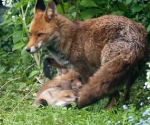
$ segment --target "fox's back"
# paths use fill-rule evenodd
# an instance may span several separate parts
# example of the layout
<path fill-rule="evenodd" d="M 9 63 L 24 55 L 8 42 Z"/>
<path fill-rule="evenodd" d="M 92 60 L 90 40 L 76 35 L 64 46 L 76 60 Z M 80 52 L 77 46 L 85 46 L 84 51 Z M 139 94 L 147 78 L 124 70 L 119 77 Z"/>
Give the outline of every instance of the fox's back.
<path fill-rule="evenodd" d="M 121 54 L 127 54 L 132 51 L 134 51 L 137 58 L 139 58 L 143 57 L 145 51 L 146 41 L 146 32 L 143 26 L 139 23 L 137 23 L 127 18 L 120 16 L 110 15 L 106 15 L 101 17 L 93 19 L 88 20 L 83 22 L 81 22 L 77 35 L 78 40 L 74 40 L 80 42 L 83 41 L 82 45 L 85 45 L 83 46 L 84 52 L 83 50 L 84 55 L 87 57 L 88 63 L 89 61 L 91 65 L 98 67 L 111 60 L 117 56 Z M 79 45 L 80 46 L 81 44 L 76 44 L 75 46 Z"/>

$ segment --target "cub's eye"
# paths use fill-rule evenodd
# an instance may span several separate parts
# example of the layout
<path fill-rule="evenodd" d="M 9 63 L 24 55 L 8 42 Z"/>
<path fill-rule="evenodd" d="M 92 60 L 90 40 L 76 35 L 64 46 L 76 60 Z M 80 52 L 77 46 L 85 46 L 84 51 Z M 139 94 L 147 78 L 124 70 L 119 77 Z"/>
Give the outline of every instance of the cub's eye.
<path fill-rule="evenodd" d="M 38 33 L 37 36 L 39 37 L 43 36 L 43 33 Z"/>
<path fill-rule="evenodd" d="M 32 35 L 29 31 L 28 34 L 28 36 L 31 36 Z"/>
<path fill-rule="evenodd" d="M 74 79 L 72 79 L 68 82 L 71 83 L 75 82 L 74 81 Z"/>
<path fill-rule="evenodd" d="M 82 78 L 79 77 L 79 81 L 81 81 L 82 83 Z"/>
<path fill-rule="evenodd" d="M 69 95 L 64 96 L 67 98 L 68 98 L 71 96 Z"/>

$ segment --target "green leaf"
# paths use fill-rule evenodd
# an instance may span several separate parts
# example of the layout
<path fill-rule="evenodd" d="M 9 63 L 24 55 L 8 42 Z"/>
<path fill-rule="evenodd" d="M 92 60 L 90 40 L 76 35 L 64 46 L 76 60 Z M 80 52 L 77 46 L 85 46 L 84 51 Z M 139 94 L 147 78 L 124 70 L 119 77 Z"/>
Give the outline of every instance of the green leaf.
<path fill-rule="evenodd" d="M 17 3 L 16 3 L 15 7 L 17 8 L 21 8 L 22 4 L 23 3 L 19 2 Z"/>
<path fill-rule="evenodd" d="M 136 3 L 134 7 L 133 5 L 132 12 L 138 12 L 142 10 L 143 9 L 142 6 L 141 6 L 137 4 Z"/>
<path fill-rule="evenodd" d="M 29 76 L 29 78 L 30 78 L 39 73 L 39 71 L 35 71 L 37 70 L 33 71 L 32 71 Z"/>
<path fill-rule="evenodd" d="M 30 54 L 27 52 L 26 51 L 24 48 L 21 52 L 21 56 L 24 63 L 28 63 L 31 58 Z"/>
<path fill-rule="evenodd" d="M 115 11 L 111 14 L 118 15 L 124 15 L 125 12 L 123 11 Z"/>
<path fill-rule="evenodd" d="M 14 45 L 12 49 L 12 51 L 22 48 L 25 44 L 21 41 L 15 44 Z"/>
<path fill-rule="evenodd" d="M 18 30 L 20 31 L 15 31 L 13 34 L 13 42 L 16 43 L 20 40 L 22 39 L 23 35 L 22 30 Z"/>
<path fill-rule="evenodd" d="M 150 24 L 147 28 L 147 32 L 150 32 Z"/>
<path fill-rule="evenodd" d="M 86 1 L 88 0 L 82 0 L 80 4 L 81 5 L 87 7 L 97 7 L 97 5 L 95 4 L 96 3 L 91 0 Z"/>
<path fill-rule="evenodd" d="M 92 0 L 96 3 L 101 4 L 108 4 L 108 0 Z"/>
<path fill-rule="evenodd" d="M 81 16 L 83 20 L 89 19 L 93 17 L 98 14 L 99 10 L 100 9 L 87 9 L 81 12 Z"/>
<path fill-rule="evenodd" d="M 128 11 L 128 7 L 122 2 L 118 2 L 118 8 L 123 11 L 127 12 Z"/>
<path fill-rule="evenodd" d="M 63 12 L 62 8 L 60 4 L 58 4 L 57 7 L 57 12 L 61 14 L 63 14 Z M 68 3 L 64 3 L 63 6 L 65 13 L 69 8 L 69 3 L 67 2 Z"/>
<path fill-rule="evenodd" d="M 126 6 L 127 5 L 131 3 L 133 1 L 131 0 L 126 0 L 125 4 L 126 2 Z"/>

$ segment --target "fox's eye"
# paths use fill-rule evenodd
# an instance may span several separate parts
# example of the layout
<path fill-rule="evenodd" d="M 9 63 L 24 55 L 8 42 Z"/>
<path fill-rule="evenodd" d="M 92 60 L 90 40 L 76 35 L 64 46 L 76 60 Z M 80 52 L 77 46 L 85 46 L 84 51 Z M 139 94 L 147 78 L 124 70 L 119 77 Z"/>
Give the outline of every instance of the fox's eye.
<path fill-rule="evenodd" d="M 31 36 L 32 35 L 29 31 L 28 34 L 28 36 Z"/>
<path fill-rule="evenodd" d="M 37 36 L 39 37 L 43 36 L 43 33 L 38 33 Z"/>
<path fill-rule="evenodd" d="M 73 83 L 75 81 L 72 79 L 68 82 Z"/>
<path fill-rule="evenodd" d="M 69 95 L 64 96 L 67 98 L 68 98 L 71 96 Z"/>

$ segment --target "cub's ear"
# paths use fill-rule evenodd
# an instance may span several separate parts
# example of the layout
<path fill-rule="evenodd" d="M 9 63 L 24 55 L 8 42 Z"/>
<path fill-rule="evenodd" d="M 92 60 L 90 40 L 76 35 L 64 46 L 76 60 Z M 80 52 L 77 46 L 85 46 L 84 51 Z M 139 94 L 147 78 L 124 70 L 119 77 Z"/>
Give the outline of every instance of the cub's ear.
<path fill-rule="evenodd" d="M 34 14 L 35 13 L 39 11 L 45 11 L 46 6 L 45 5 L 43 0 L 37 0 L 34 10 Z"/>
<path fill-rule="evenodd" d="M 53 16 L 57 15 L 57 11 L 55 3 L 54 4 L 53 0 L 50 0 L 46 8 L 45 14 L 45 18 L 48 23 L 49 21 Z"/>
<path fill-rule="evenodd" d="M 57 68 L 57 74 L 61 76 L 61 75 L 66 74 L 68 73 L 68 69 L 65 69 Z"/>

